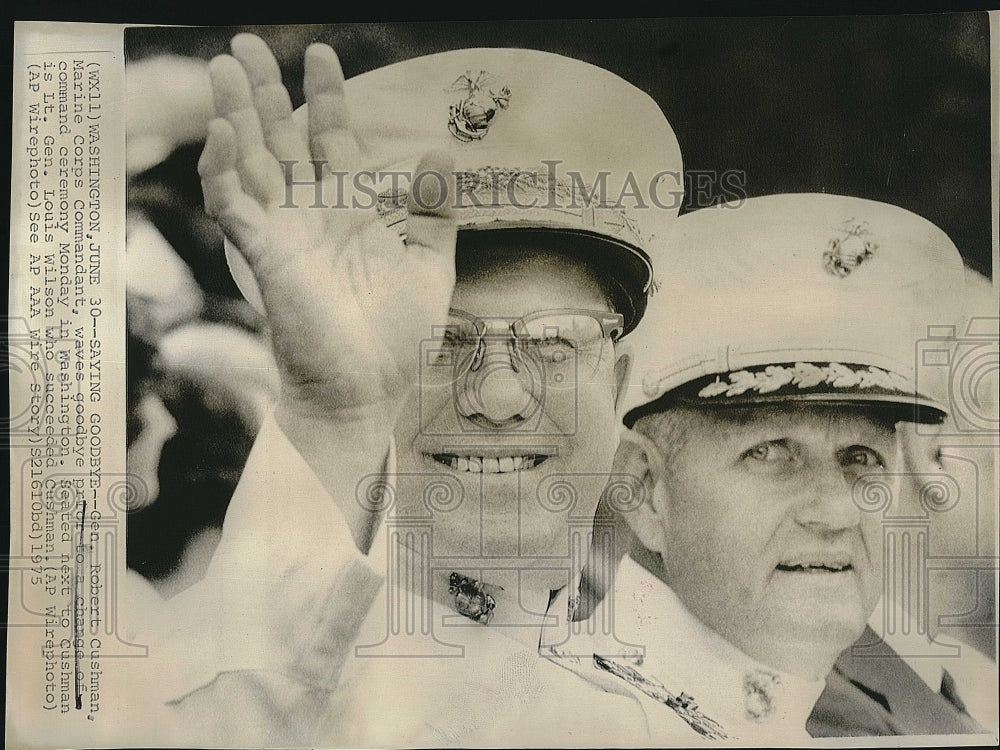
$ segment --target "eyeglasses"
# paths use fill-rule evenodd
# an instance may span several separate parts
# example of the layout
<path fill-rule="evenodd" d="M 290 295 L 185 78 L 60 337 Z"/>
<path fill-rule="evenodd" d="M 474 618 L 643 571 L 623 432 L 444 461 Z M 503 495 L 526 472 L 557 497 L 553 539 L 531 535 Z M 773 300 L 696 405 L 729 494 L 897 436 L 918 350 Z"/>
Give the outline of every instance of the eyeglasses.
<path fill-rule="evenodd" d="M 498 362 L 516 373 L 524 373 L 555 387 L 568 387 L 580 382 L 588 382 L 596 373 L 604 357 L 607 341 L 616 342 L 624 330 L 624 318 L 621 314 L 592 310 L 561 309 L 538 311 L 517 319 L 503 318 L 480 318 L 458 309 L 451 309 L 445 326 L 435 329 L 432 339 L 433 350 L 427 360 L 431 377 L 454 379 L 464 376 L 468 371 L 477 372 Z M 494 353 L 498 349 L 502 352 L 499 361 Z"/>

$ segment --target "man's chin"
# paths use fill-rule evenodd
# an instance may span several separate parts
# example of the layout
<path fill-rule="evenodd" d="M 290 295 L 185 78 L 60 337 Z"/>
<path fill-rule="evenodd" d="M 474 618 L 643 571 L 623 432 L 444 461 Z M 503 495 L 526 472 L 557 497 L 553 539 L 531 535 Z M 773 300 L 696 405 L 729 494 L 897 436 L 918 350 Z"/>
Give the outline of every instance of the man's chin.
<path fill-rule="evenodd" d="M 863 632 L 867 622 L 862 608 L 855 606 L 851 603 L 845 602 L 843 608 L 833 611 L 829 608 L 801 608 L 794 612 L 787 612 L 773 619 L 762 628 L 763 632 L 771 634 L 771 638 L 777 643 L 784 644 L 790 649 L 807 653 L 814 652 L 819 656 L 825 654 L 833 661 L 839 653 L 855 642 Z"/>
<path fill-rule="evenodd" d="M 785 620 L 778 622 L 761 622 L 743 643 L 733 643 L 746 654 L 762 664 L 778 671 L 799 676 L 809 680 L 823 679 L 832 668 L 840 654 L 854 643 L 863 631 L 864 625 L 851 624 L 844 620 L 827 621 L 826 626 Z"/>

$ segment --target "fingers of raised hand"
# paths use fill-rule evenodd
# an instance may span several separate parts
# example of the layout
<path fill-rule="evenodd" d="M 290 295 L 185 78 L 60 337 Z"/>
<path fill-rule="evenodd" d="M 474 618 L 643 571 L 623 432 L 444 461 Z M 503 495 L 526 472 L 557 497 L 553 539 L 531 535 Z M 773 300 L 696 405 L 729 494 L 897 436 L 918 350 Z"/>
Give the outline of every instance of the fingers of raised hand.
<path fill-rule="evenodd" d="M 257 202 L 244 191 L 238 169 L 238 152 L 235 130 L 226 119 L 216 118 L 209 125 L 206 143 L 198 164 L 198 170 L 201 180 L 206 212 L 218 221 L 224 232 L 241 247 L 248 244 L 260 227 L 264 212 Z"/>
<path fill-rule="evenodd" d="M 453 206 L 457 192 L 453 159 L 445 153 L 431 151 L 422 158 L 415 172 L 408 199 L 407 246 L 421 248 L 450 257 L 454 254 L 456 239 L 456 225 Z"/>
<path fill-rule="evenodd" d="M 283 173 L 286 183 L 293 181 L 301 182 L 314 177 L 308 144 L 301 131 L 294 121 L 291 99 L 282 81 L 280 67 L 266 43 L 258 37 L 244 33 L 233 38 L 231 46 L 234 57 L 240 62 L 246 74 L 259 120 L 265 144 L 278 162 L 284 162 Z"/>
<path fill-rule="evenodd" d="M 308 126 L 311 150 L 315 159 L 326 162 L 329 169 L 351 171 L 360 167 L 360 147 L 352 128 L 345 98 L 343 73 L 338 59 L 332 48 L 324 44 L 313 44 L 306 50 L 304 88 L 309 110 Z"/>
<path fill-rule="evenodd" d="M 265 142 L 262 127 L 247 74 L 240 62 L 234 57 L 223 55 L 213 59 L 209 65 L 217 114 L 227 120 L 233 128 L 238 157 L 237 167 L 245 192 L 264 204 L 270 204 L 281 200 L 284 192 L 284 179 L 281 166 Z"/>

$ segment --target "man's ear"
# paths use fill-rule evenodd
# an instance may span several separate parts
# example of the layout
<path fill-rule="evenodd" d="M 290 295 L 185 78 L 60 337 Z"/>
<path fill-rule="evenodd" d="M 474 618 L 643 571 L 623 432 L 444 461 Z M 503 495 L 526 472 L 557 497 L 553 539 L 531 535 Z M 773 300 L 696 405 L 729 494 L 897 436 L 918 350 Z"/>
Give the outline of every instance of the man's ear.
<path fill-rule="evenodd" d="M 629 384 L 629 376 L 632 370 L 633 360 L 630 349 L 626 348 L 623 352 L 620 344 L 616 348 L 619 353 L 615 363 L 614 369 L 615 383 L 616 387 L 615 394 L 615 408 L 617 413 L 621 403 Z"/>
<path fill-rule="evenodd" d="M 614 462 L 614 474 L 630 476 L 637 481 L 637 489 L 641 494 L 642 503 L 633 504 L 621 515 L 637 539 L 649 550 L 662 554 L 664 550 L 663 534 L 666 522 L 665 484 L 663 480 L 663 462 L 658 448 L 650 438 L 634 430 L 624 428 Z"/>

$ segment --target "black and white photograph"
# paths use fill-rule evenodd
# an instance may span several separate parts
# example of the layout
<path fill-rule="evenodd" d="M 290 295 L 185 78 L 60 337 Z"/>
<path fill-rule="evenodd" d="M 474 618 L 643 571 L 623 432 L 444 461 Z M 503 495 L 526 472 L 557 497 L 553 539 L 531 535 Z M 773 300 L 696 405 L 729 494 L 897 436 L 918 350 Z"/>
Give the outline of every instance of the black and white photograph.
<path fill-rule="evenodd" d="M 102 26 L 103 32 L 19 24 L 16 41 L 9 360 L 12 525 L 8 606 L 7 747 L 629 747 L 997 744 L 997 535 L 1000 355 L 998 154 L 1000 150 L 1000 15 L 986 13 L 358 23 L 236 26 Z"/>

